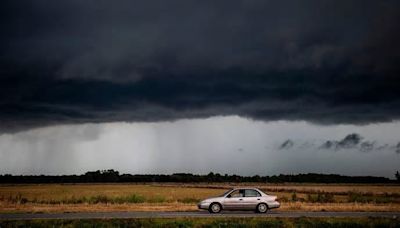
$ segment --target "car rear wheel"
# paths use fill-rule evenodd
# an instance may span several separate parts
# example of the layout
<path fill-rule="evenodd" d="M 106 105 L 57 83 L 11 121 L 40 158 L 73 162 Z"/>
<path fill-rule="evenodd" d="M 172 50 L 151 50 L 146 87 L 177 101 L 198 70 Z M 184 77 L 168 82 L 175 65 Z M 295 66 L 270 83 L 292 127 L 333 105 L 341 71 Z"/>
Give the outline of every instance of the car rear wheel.
<path fill-rule="evenodd" d="M 212 203 L 209 208 L 209 212 L 212 213 L 219 213 L 222 209 L 220 204 L 218 203 Z"/>
<path fill-rule="evenodd" d="M 257 209 L 256 209 L 258 213 L 266 213 L 268 211 L 268 207 L 265 203 L 261 203 L 257 205 Z"/>

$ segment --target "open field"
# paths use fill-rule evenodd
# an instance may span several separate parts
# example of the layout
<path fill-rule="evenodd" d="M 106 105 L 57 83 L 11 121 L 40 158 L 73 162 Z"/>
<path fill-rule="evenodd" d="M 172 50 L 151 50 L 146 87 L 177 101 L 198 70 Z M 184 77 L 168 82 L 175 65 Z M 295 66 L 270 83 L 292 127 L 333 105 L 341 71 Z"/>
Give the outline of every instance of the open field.
<path fill-rule="evenodd" d="M 40 184 L 18 185 L 0 185 L 0 213 L 25 212 L 65 212 L 134 211 L 192 211 L 197 210 L 196 203 L 202 199 L 221 194 L 234 185 L 224 184 L 183 184 L 172 183 L 168 184 Z M 256 186 L 268 193 L 278 196 L 283 206 L 277 210 L 289 211 L 400 211 L 400 185 L 368 185 L 332 184 L 328 185 L 314 184 L 282 184 L 276 185 L 256 183 L 250 186 Z"/>
<path fill-rule="evenodd" d="M 157 218 L 155 219 L 93 219 L 71 220 L 42 220 L 0 221 L 0 227 L 325 227 L 400 227 L 400 219 L 380 218 L 176 218 L 172 219 L 164 218 Z"/>

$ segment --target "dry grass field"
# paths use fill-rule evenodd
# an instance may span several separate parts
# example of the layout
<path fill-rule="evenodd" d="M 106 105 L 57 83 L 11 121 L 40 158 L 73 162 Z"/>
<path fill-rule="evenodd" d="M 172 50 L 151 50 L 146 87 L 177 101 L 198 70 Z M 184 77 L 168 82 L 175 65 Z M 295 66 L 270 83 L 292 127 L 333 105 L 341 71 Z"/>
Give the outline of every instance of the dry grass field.
<path fill-rule="evenodd" d="M 18 185 L 0 185 L 0 213 L 25 212 L 44 213 L 42 212 L 117 211 L 188 211 L 197 210 L 196 203 L 205 198 L 222 194 L 227 189 L 238 185 L 220 184 L 188 184 L 171 183 L 167 184 L 40 184 Z M 330 211 L 400 211 L 400 185 L 382 185 L 336 184 L 325 185 L 319 184 L 282 184 L 276 185 L 255 183 L 246 185 L 260 188 L 267 193 L 279 196 L 282 206 L 277 210 Z"/>

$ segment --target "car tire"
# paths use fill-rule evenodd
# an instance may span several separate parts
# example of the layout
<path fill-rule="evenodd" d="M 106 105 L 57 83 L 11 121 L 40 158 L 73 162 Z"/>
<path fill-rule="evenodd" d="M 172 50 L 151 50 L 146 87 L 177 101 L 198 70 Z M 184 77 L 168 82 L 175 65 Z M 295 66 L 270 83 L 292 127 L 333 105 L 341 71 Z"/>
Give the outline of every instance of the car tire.
<path fill-rule="evenodd" d="M 209 212 L 212 213 L 217 213 L 221 212 L 222 208 L 222 206 L 218 203 L 214 203 L 210 204 L 209 208 Z"/>
<path fill-rule="evenodd" d="M 268 205 L 264 203 L 261 203 L 257 205 L 256 212 L 259 213 L 266 213 L 268 210 Z"/>

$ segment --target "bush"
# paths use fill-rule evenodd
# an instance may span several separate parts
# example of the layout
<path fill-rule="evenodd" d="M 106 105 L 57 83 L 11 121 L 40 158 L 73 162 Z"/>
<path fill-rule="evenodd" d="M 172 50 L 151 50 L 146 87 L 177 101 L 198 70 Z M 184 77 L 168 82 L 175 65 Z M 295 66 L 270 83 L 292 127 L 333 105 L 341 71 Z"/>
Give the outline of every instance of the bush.
<path fill-rule="evenodd" d="M 187 204 L 191 204 L 200 202 L 202 200 L 200 200 L 196 198 L 185 198 L 181 199 L 178 199 L 178 202 L 186 203 Z"/>
<path fill-rule="evenodd" d="M 146 202 L 153 203 L 162 203 L 167 202 L 166 198 L 162 196 L 157 196 L 153 198 L 151 198 L 146 200 Z"/>
<path fill-rule="evenodd" d="M 110 201 L 110 200 L 107 196 L 101 195 L 97 195 L 99 196 L 93 196 L 88 199 L 88 203 L 92 204 L 103 203 L 109 203 Z"/>
<path fill-rule="evenodd" d="M 125 202 L 130 203 L 141 203 L 145 202 L 145 198 L 144 197 L 140 195 L 133 194 L 131 195 L 130 195 L 126 197 L 125 198 Z"/>
<path fill-rule="evenodd" d="M 14 197 L 10 195 L 8 199 L 9 202 L 19 204 L 23 204 L 28 203 L 28 199 L 24 197 L 21 196 L 23 195 L 19 193 Z M 4 197 L 3 198 L 4 200 Z"/>
<path fill-rule="evenodd" d="M 308 194 L 307 196 L 307 200 L 308 202 L 317 203 L 328 203 L 335 202 L 334 197 L 335 196 L 331 193 L 325 193 L 319 192 L 316 194 Z"/>
<path fill-rule="evenodd" d="M 279 197 L 279 201 L 283 202 L 287 202 L 290 200 L 285 196 L 281 196 L 283 197 Z"/>
<path fill-rule="evenodd" d="M 295 202 L 296 201 L 298 200 L 296 192 L 293 192 L 291 196 L 291 200 Z"/>
<path fill-rule="evenodd" d="M 368 203 L 389 203 L 395 201 L 393 198 L 388 195 L 380 196 L 368 195 L 364 195 L 360 193 L 356 192 L 349 192 L 348 198 L 348 202 Z"/>

